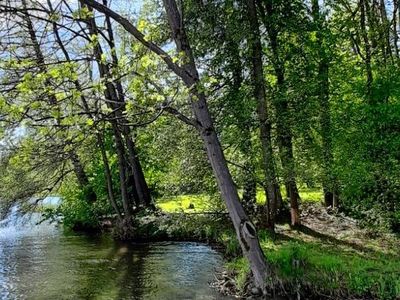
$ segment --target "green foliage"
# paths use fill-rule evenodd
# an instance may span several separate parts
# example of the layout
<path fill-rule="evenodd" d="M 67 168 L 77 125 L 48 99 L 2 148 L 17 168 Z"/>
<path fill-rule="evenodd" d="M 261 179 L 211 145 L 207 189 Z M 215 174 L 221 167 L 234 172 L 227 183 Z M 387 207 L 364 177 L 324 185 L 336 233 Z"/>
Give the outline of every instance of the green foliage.
<path fill-rule="evenodd" d="M 74 184 L 70 184 L 64 187 L 61 191 L 62 202 L 59 208 L 57 208 L 57 212 L 61 214 L 63 218 L 63 223 L 67 228 L 86 229 L 97 228 L 99 224 L 96 208 L 89 203 L 86 197 L 87 193 Z"/>
<path fill-rule="evenodd" d="M 180 213 L 172 214 L 165 214 L 161 212 L 157 212 L 154 214 L 150 214 L 143 212 L 135 217 L 133 232 L 135 240 L 153 241 L 166 240 L 191 241 L 201 241 L 220 244 L 225 246 L 227 237 L 237 243 L 235 252 L 227 253 L 227 255 L 231 255 L 240 253 L 240 249 L 235 238 L 232 239 L 233 230 L 230 222 L 226 222 L 226 216 L 210 215 L 197 215 Z M 114 234 L 118 234 L 118 229 L 117 227 Z"/>

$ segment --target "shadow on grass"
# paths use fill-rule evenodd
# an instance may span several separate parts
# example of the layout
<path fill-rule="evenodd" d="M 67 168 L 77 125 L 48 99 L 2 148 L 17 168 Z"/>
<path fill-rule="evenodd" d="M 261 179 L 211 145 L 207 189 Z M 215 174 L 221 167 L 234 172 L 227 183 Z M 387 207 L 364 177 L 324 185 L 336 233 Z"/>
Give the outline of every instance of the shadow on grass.
<path fill-rule="evenodd" d="M 383 255 L 390 256 L 395 256 L 390 254 L 389 254 L 366 247 L 355 242 L 348 241 L 342 240 L 326 234 L 316 231 L 309 227 L 304 225 L 300 225 L 294 230 L 315 238 L 320 240 L 323 244 L 332 245 L 336 245 L 350 248 L 352 250 L 357 252 L 357 254 L 364 254 L 373 255 L 378 257 Z M 292 240 L 292 241 L 296 240 L 306 242 L 300 239 L 298 239 L 282 234 L 277 234 L 277 239 L 280 240 Z"/>

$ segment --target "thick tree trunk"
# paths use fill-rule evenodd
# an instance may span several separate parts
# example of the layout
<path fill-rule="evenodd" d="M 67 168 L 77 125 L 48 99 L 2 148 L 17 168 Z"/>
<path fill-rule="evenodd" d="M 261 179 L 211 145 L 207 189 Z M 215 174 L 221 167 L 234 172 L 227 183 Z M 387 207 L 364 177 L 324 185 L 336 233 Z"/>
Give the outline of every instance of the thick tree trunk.
<path fill-rule="evenodd" d="M 272 144 L 271 131 L 271 124 L 268 113 L 268 107 L 266 95 L 265 82 L 263 70 L 262 51 L 262 46 L 260 38 L 259 25 L 256 8 L 254 0 L 247 0 L 247 12 L 250 28 L 249 43 L 251 51 L 252 61 L 252 76 L 254 95 L 257 101 L 257 112 L 259 123 L 260 138 L 262 147 L 262 153 L 266 183 L 266 193 L 267 199 L 265 207 L 265 215 L 266 217 L 265 224 L 270 230 L 274 230 L 274 225 L 277 205 L 280 192 L 276 174 Z"/>
<path fill-rule="evenodd" d="M 216 133 L 213 124 L 207 105 L 204 94 L 197 94 L 198 100 L 193 103 L 193 110 L 200 125 L 199 130 L 207 150 L 208 157 L 218 184 L 222 197 L 225 201 L 229 214 L 235 228 L 238 239 L 241 245 L 244 256 L 249 260 L 256 284 L 263 290 L 265 290 L 267 277 L 271 275 L 271 270 L 267 264 L 263 253 L 260 247 L 255 227 L 248 218 L 241 204 L 236 188 L 229 170 Z"/>
<path fill-rule="evenodd" d="M 248 218 L 242 206 L 234 183 L 226 162 L 219 140 L 215 131 L 204 93 L 197 91 L 197 86 L 199 82 L 199 77 L 192 52 L 186 34 L 181 17 L 176 4 L 175 0 L 163 0 L 172 34 L 179 52 L 183 51 L 188 59 L 185 69 L 188 75 L 182 78 L 187 86 L 192 90 L 192 108 L 198 123 L 197 127 L 204 142 L 211 165 L 219 187 L 222 197 L 225 201 L 229 214 L 231 218 L 244 255 L 249 261 L 256 285 L 259 286 L 265 293 L 266 279 L 271 271 L 267 264 L 262 250 L 259 243 L 255 227 Z"/>

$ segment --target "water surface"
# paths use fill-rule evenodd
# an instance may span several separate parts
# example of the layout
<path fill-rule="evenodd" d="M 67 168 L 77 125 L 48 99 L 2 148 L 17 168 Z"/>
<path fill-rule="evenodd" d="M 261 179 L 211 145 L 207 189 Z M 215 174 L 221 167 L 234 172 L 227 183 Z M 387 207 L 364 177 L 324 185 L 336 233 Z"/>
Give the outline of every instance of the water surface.
<path fill-rule="evenodd" d="M 145 244 L 117 243 L 106 235 L 94 237 L 83 235 L 61 233 L 61 229 L 45 223 L 37 226 L 32 226 L 33 220 L 19 217 L 15 211 L 4 221 L 0 222 L 0 299 L 192 299 L 227 299 L 208 286 L 213 279 L 214 270 L 220 267 L 222 262 L 219 254 L 206 245 L 195 243 L 157 243 Z"/>

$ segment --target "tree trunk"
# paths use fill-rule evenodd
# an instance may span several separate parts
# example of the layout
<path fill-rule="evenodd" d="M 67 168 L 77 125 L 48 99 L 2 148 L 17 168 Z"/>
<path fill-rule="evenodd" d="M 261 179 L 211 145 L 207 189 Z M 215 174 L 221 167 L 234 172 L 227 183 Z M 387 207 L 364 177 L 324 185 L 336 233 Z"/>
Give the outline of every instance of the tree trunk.
<path fill-rule="evenodd" d="M 140 205 L 147 207 L 155 208 L 152 202 L 150 193 L 137 153 L 131 130 L 127 125 L 128 121 L 123 115 L 119 109 L 117 112 L 118 117 L 121 121 L 122 125 L 122 129 L 125 140 L 126 146 L 128 150 L 128 154 L 129 160 L 132 170 L 132 175 L 136 192 L 135 192 L 138 198 L 137 207 Z M 111 22 L 110 17 L 106 15 L 106 25 L 108 36 L 108 43 L 110 47 L 114 51 L 111 51 L 111 56 L 114 66 L 117 67 L 119 63 L 119 60 L 115 48 L 114 36 Z M 117 97 L 122 106 L 125 105 L 125 98 L 121 81 L 120 79 L 115 81 L 115 88 Z M 107 0 L 103 0 L 103 5 L 107 6 Z"/>
<path fill-rule="evenodd" d="M 208 157 L 218 184 L 222 197 L 225 201 L 230 217 L 232 221 L 244 255 L 249 261 L 254 276 L 255 282 L 264 292 L 265 290 L 267 277 L 271 275 L 271 270 L 267 264 L 263 253 L 259 243 L 255 227 L 248 218 L 242 206 L 234 183 L 226 162 L 223 152 L 213 125 L 204 94 L 197 94 L 198 100 L 192 104 L 193 110 L 200 125 L 199 130 L 207 150 Z"/>
<path fill-rule="evenodd" d="M 76 176 L 78 183 L 85 194 L 85 197 L 89 203 L 93 203 L 97 201 L 97 196 L 89 182 L 87 175 L 81 162 L 76 152 L 73 150 L 68 152 L 69 158 L 73 166 L 74 172 Z M 35 59 L 37 63 L 39 69 L 42 73 L 46 73 L 47 69 L 44 56 L 42 50 L 36 36 L 36 34 L 30 17 L 27 13 L 24 17 L 27 27 L 30 39 L 32 43 L 34 49 Z M 60 110 L 57 100 L 52 93 L 49 97 L 49 104 L 59 110 Z M 45 85 L 47 85 L 51 88 L 49 80 L 45 80 Z M 24 9 L 26 9 L 26 1 L 24 0 L 22 2 Z M 61 120 L 57 119 L 57 124 L 59 124 Z"/>
<path fill-rule="evenodd" d="M 278 206 L 280 190 L 276 174 L 271 135 L 271 123 L 269 118 L 264 75 L 263 71 L 262 48 L 260 37 L 259 24 L 255 2 L 254 0 L 247 0 L 247 12 L 250 28 L 249 42 L 252 60 L 252 77 L 254 96 L 257 101 L 257 112 L 259 123 L 260 138 L 262 147 L 262 153 L 264 168 L 263 167 L 266 180 L 266 191 L 267 199 L 265 207 L 265 213 L 266 217 L 265 224 L 270 230 L 274 230 L 274 226 L 277 206 Z"/>
<path fill-rule="evenodd" d="M 392 19 L 393 27 L 393 33 L 394 39 L 393 44 L 395 51 L 395 55 L 397 59 L 399 59 L 399 55 L 398 38 L 398 32 L 397 28 L 398 24 L 398 0 L 393 0 L 393 15 Z"/>
<path fill-rule="evenodd" d="M 368 35 L 366 24 L 366 15 L 369 15 L 369 7 L 368 0 L 360 0 L 360 25 L 361 35 L 364 43 L 364 47 L 365 53 L 364 61 L 366 72 L 366 91 L 367 103 L 374 104 L 374 98 L 372 93 L 372 89 L 373 77 L 371 65 L 371 47 Z"/>
<path fill-rule="evenodd" d="M 115 199 L 113 189 L 112 176 L 107 155 L 105 148 L 103 139 L 100 133 L 97 136 L 98 145 L 100 149 L 103 162 L 104 166 L 104 172 L 106 180 L 107 185 L 108 199 L 110 203 L 117 215 L 120 220 L 122 219 L 122 216 Z"/>
<path fill-rule="evenodd" d="M 338 203 L 338 196 L 336 180 L 332 170 L 333 161 L 331 129 L 331 118 L 329 100 L 330 96 L 329 91 L 329 59 L 327 56 L 326 49 L 321 45 L 324 45 L 324 21 L 320 12 L 318 0 L 312 0 L 312 12 L 317 31 L 317 38 L 316 45 L 318 45 L 318 57 L 319 61 L 318 66 L 318 95 L 320 107 L 320 121 L 321 127 L 323 170 L 323 181 L 324 203 L 326 207 L 337 207 Z"/>
<path fill-rule="evenodd" d="M 289 123 L 289 109 L 287 100 L 284 94 L 285 73 L 283 62 L 279 54 L 278 43 L 278 32 L 275 27 L 275 24 L 272 23 L 274 19 L 274 12 L 273 1 L 267 1 L 265 5 L 265 11 L 261 1 L 259 4 L 263 22 L 267 30 L 269 40 L 272 53 L 272 61 L 276 76 L 277 76 L 277 87 L 278 93 L 274 98 L 274 104 L 277 114 L 276 129 L 277 127 L 277 138 L 281 162 L 283 169 L 283 175 L 287 192 L 287 195 L 290 201 L 290 205 L 291 225 L 294 226 L 300 225 L 299 203 L 300 199 L 296 181 L 295 168 L 295 164 L 293 152 L 292 135 Z"/>
<path fill-rule="evenodd" d="M 117 129 L 117 125 L 114 121 L 112 124 L 114 135 L 116 150 L 118 162 L 118 166 L 120 182 L 121 199 L 122 201 L 124 212 L 124 218 L 127 220 L 131 218 L 132 212 L 131 201 L 129 200 L 128 193 L 126 173 L 125 153 L 124 147 L 121 135 L 118 128 Z"/>
<path fill-rule="evenodd" d="M 236 125 L 239 129 L 240 133 L 239 142 L 239 149 L 245 160 L 243 174 L 244 178 L 243 189 L 242 202 L 247 213 L 255 214 L 256 204 L 256 197 L 257 187 L 255 175 L 255 170 L 250 153 L 252 152 L 251 129 L 250 121 L 247 116 L 242 117 L 241 112 L 236 112 L 235 117 Z M 241 60 L 239 42 L 228 33 L 226 33 L 228 58 L 228 63 L 232 74 L 233 80 L 230 88 L 231 90 L 229 96 L 231 97 L 230 101 L 240 101 L 244 104 L 247 99 L 241 99 L 241 89 L 243 82 L 243 78 L 242 74 L 243 70 L 243 65 Z M 236 108 L 237 103 L 234 103 Z"/>

